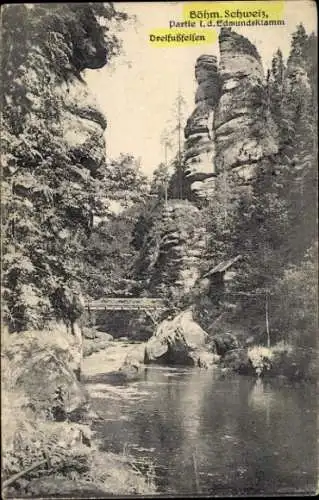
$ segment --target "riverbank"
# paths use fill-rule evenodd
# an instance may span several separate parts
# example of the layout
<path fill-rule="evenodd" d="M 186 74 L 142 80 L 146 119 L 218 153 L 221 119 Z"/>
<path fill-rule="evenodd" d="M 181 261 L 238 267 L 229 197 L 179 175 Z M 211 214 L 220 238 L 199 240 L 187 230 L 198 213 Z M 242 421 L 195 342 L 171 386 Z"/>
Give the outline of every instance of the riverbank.
<path fill-rule="evenodd" d="M 129 381 L 117 376 L 119 367 L 134 346 L 128 342 L 120 340 L 111 344 L 109 349 L 91 355 L 83 362 L 84 381 L 94 408 L 104 419 L 94 422 L 94 431 L 101 441 L 101 449 L 111 451 L 117 455 L 129 453 L 145 477 L 153 475 L 158 494 L 167 495 L 195 495 L 199 493 L 211 496 L 243 496 L 275 494 L 314 493 L 316 478 L 316 459 L 313 438 L 316 427 L 316 389 L 314 385 L 292 382 L 282 377 L 262 378 L 240 374 L 225 369 L 220 365 L 208 369 L 181 366 L 145 365 L 138 380 Z"/>
<path fill-rule="evenodd" d="M 2 425 L 5 430 L 2 441 L 3 493 L 6 498 L 37 497 L 35 496 L 100 497 L 129 494 L 147 495 L 156 491 L 150 477 L 145 478 L 128 453 L 117 454 L 100 450 L 100 444 L 92 429 L 93 423 L 101 418 L 90 408 L 90 397 L 84 386 L 76 377 L 74 360 L 79 349 L 73 337 L 57 329 L 44 332 L 27 332 L 22 335 L 9 335 L 2 344 Z"/>
<path fill-rule="evenodd" d="M 285 388 L 294 377 L 280 375 L 271 377 L 268 360 L 278 360 L 281 351 L 285 360 L 289 354 L 292 373 L 302 374 L 301 367 L 294 362 L 294 352 L 283 346 L 273 352 L 265 348 L 251 347 L 247 352 L 242 349 L 231 349 L 216 363 L 212 365 L 213 371 L 196 367 L 144 365 L 145 343 L 111 339 L 99 344 L 99 350 L 83 358 L 81 365 L 81 382 L 76 378 L 78 351 L 86 349 L 77 345 L 72 336 L 58 330 L 43 332 L 28 332 L 22 336 L 12 335 L 2 345 L 2 421 L 5 432 L 2 446 L 3 458 L 3 482 L 5 498 L 34 497 L 38 496 L 101 497 L 132 494 L 145 495 L 156 493 L 155 476 L 159 482 L 152 455 L 147 448 L 155 450 L 167 439 L 164 434 L 158 443 L 156 437 L 163 424 L 150 421 L 150 436 L 139 437 L 129 434 L 126 438 L 114 431 L 113 426 L 126 430 L 126 422 L 134 421 L 134 435 L 139 425 L 139 417 L 144 422 L 143 411 L 149 411 L 145 401 L 152 400 L 167 384 L 168 394 L 164 391 L 158 402 L 169 396 L 168 408 L 153 407 L 155 412 L 165 411 L 166 431 L 175 426 L 175 413 L 170 410 L 174 400 L 175 387 L 190 385 L 186 393 L 178 391 L 175 396 L 180 398 L 181 426 L 184 421 L 184 412 L 197 393 L 201 402 L 205 394 L 214 399 L 225 391 L 231 390 L 238 400 L 237 384 L 244 387 L 249 401 L 249 411 L 255 408 L 266 412 L 265 417 L 269 419 L 268 391 L 271 386 L 253 384 L 267 384 L 267 373 L 279 391 L 285 390 L 288 401 L 293 387 Z M 229 439 L 221 435 L 220 440 Z"/>
<path fill-rule="evenodd" d="M 194 311 L 189 308 L 182 311 L 172 319 L 166 319 L 159 324 L 151 338 L 145 343 L 145 363 L 175 366 L 188 366 L 206 368 L 218 366 L 235 373 L 257 377 L 268 377 L 272 378 L 283 377 L 291 381 L 317 382 L 319 378 L 319 354 L 317 349 L 308 345 L 295 345 L 291 342 L 280 341 L 267 347 L 258 343 L 258 337 L 254 338 L 248 335 L 247 330 L 238 326 L 225 323 L 220 325 L 215 331 L 206 332 L 194 318 Z"/>

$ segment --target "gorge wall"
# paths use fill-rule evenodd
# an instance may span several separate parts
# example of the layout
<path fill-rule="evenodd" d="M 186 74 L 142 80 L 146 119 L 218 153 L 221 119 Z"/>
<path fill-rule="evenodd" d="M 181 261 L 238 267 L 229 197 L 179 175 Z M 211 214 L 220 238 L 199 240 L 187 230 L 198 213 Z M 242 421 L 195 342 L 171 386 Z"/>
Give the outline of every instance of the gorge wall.
<path fill-rule="evenodd" d="M 248 39 L 228 29 L 221 29 L 219 37 L 220 61 L 213 55 L 203 55 L 198 58 L 195 65 L 195 76 L 198 86 L 195 97 L 195 109 L 186 122 L 184 151 L 185 159 L 185 179 L 189 184 L 193 194 L 192 201 L 187 204 L 181 200 L 168 200 L 167 206 L 163 208 L 156 230 L 151 229 L 149 237 L 141 253 L 147 272 L 146 288 L 153 296 L 167 293 L 168 286 L 187 294 L 199 276 L 202 257 L 205 251 L 205 228 L 200 209 L 196 208 L 197 200 L 209 201 L 214 205 L 214 194 L 216 187 L 216 177 L 221 173 L 236 170 L 248 185 L 255 174 L 255 170 L 260 161 L 276 153 L 278 149 L 276 141 L 276 132 L 267 107 L 267 88 L 260 56 L 256 48 Z M 196 213 L 196 229 L 191 221 Z M 194 238 L 194 231 L 202 236 Z M 188 281 L 181 277 L 188 275 Z"/>
<path fill-rule="evenodd" d="M 144 292 L 154 297 L 161 296 L 171 299 L 179 299 L 191 290 L 199 276 L 199 268 L 205 245 L 205 231 L 202 225 L 200 210 L 186 200 L 171 200 L 155 214 L 147 231 L 136 267 L 136 278 L 142 280 Z"/>
<path fill-rule="evenodd" d="M 100 167 L 104 164 L 105 148 L 104 134 L 106 121 L 84 82 L 82 72 L 86 69 L 99 69 L 107 63 L 108 51 L 105 30 L 98 22 L 99 16 L 113 17 L 112 6 L 92 6 L 88 4 L 54 4 L 50 7 L 40 4 L 8 7 L 3 14 L 3 62 L 4 72 L 2 117 L 4 126 L 3 143 L 3 170 L 5 197 L 4 216 L 6 220 L 4 239 L 4 271 L 6 291 L 5 300 L 5 315 L 12 331 L 43 327 L 47 317 L 68 316 L 66 309 L 81 288 L 72 267 L 77 263 L 79 245 L 87 235 L 97 206 L 96 195 L 100 187 Z M 41 278 L 37 277 L 35 269 L 41 269 Z M 16 308 L 17 300 L 23 307 Z M 14 279 L 18 271 L 19 279 Z"/>

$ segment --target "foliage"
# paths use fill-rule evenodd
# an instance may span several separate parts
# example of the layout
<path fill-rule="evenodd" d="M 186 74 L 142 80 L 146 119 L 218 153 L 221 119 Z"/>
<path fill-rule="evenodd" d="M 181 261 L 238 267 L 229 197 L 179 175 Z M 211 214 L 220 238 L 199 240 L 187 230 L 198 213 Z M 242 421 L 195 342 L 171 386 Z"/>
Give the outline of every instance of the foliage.
<path fill-rule="evenodd" d="M 108 295 L 129 295 L 135 284 L 131 277 L 132 264 L 136 256 L 136 248 L 134 247 L 132 235 L 136 222 L 145 205 L 145 198 L 148 193 L 148 185 L 147 180 L 141 172 L 139 164 L 132 156 L 122 154 L 118 159 L 114 159 L 105 166 L 105 177 L 108 187 L 106 194 L 108 204 L 117 203 L 116 210 L 100 220 L 93 228 L 89 237 L 83 245 L 83 260 L 85 264 L 81 274 L 83 286 L 83 292 L 89 297 L 97 298 Z"/>
<path fill-rule="evenodd" d="M 100 170 L 103 159 L 104 142 L 102 137 L 105 121 L 99 112 L 91 107 L 79 73 L 86 67 L 99 68 L 120 49 L 120 42 L 109 30 L 110 22 L 124 20 L 126 15 L 116 12 L 112 4 L 66 4 L 6 6 L 2 13 L 3 43 L 2 69 L 4 77 L 2 97 L 3 205 L 3 280 L 5 320 L 13 331 L 25 330 L 30 327 L 42 328 L 48 319 L 54 317 L 72 321 L 82 312 L 79 277 L 82 273 L 83 265 L 81 250 L 85 238 L 91 233 L 93 214 L 107 214 L 107 208 L 103 202 L 103 193 L 108 187 Z M 81 107 L 98 123 L 88 142 L 89 151 L 70 147 L 65 132 L 68 121 L 81 118 Z M 81 90 L 72 102 L 68 97 L 74 86 Z"/>
<path fill-rule="evenodd" d="M 172 199 L 191 200 L 192 194 L 190 187 L 190 183 L 186 177 L 187 169 L 183 152 L 181 155 L 177 155 L 172 162 L 173 172 L 170 179 L 168 187 L 168 198 Z"/>
<path fill-rule="evenodd" d="M 165 193 L 167 193 L 167 188 L 170 177 L 169 171 L 169 167 L 163 163 L 160 163 L 158 167 L 154 171 L 152 177 L 151 185 L 150 190 L 150 194 L 157 197 L 165 199 Z"/>
<path fill-rule="evenodd" d="M 316 268 L 313 245 L 316 240 L 316 214 L 317 158 L 315 130 L 317 126 L 316 117 L 313 112 L 316 80 L 314 73 L 315 65 L 314 34 L 308 35 L 300 24 L 293 35 L 290 55 L 285 63 L 280 49 L 275 53 L 267 79 L 268 107 L 275 124 L 273 132 L 279 143 L 279 153 L 255 164 L 255 174 L 249 186 L 234 173 L 224 172 L 217 177 L 215 193 L 208 207 L 203 209 L 209 239 L 203 271 L 225 260 L 241 254 L 241 259 L 232 269 L 234 276 L 219 301 L 218 314 L 226 311 L 230 301 L 234 307 L 232 313 L 228 312 L 228 318 L 240 323 L 261 342 L 266 342 L 266 330 L 270 328 L 270 343 L 286 339 L 296 345 L 314 345 L 314 327 L 316 315 L 315 290 Z M 266 317 L 269 323 L 267 328 Z"/>
<path fill-rule="evenodd" d="M 271 368 L 271 361 L 273 353 L 271 349 L 261 346 L 256 345 L 248 349 L 248 357 L 255 372 L 258 377 L 263 374 Z"/>
<path fill-rule="evenodd" d="M 318 282 L 318 261 L 317 242 L 306 253 L 304 260 L 297 264 L 290 265 L 285 271 L 282 277 L 277 281 L 273 292 L 272 305 L 272 321 L 276 326 L 276 338 L 288 342 L 292 342 L 301 347 L 311 347 L 315 348 L 317 344 L 317 324 L 318 302 L 317 284 Z"/>

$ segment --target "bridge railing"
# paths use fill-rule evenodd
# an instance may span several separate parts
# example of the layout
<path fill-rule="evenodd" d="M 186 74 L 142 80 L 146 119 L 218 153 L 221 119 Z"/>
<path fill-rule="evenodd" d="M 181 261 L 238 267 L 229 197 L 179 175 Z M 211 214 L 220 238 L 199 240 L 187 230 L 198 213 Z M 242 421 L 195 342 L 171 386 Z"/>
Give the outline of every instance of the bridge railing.
<path fill-rule="evenodd" d="M 165 304 L 164 300 L 157 298 L 107 298 L 103 299 L 100 299 L 93 301 L 88 304 L 88 309 L 91 311 L 116 310 L 131 310 L 162 309 L 166 309 L 167 305 Z"/>

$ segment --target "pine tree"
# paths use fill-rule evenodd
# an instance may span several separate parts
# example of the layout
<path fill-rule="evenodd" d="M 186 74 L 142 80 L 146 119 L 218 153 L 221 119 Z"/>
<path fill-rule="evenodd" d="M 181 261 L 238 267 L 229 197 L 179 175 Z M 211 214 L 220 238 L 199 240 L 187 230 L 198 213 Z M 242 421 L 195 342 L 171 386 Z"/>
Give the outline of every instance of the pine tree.
<path fill-rule="evenodd" d="M 282 53 L 279 48 L 273 57 L 272 62 L 271 69 L 269 73 L 268 84 L 268 88 L 269 106 L 271 114 L 277 126 L 280 129 L 282 117 L 282 104 L 284 88 L 284 84 L 285 66 Z"/>

